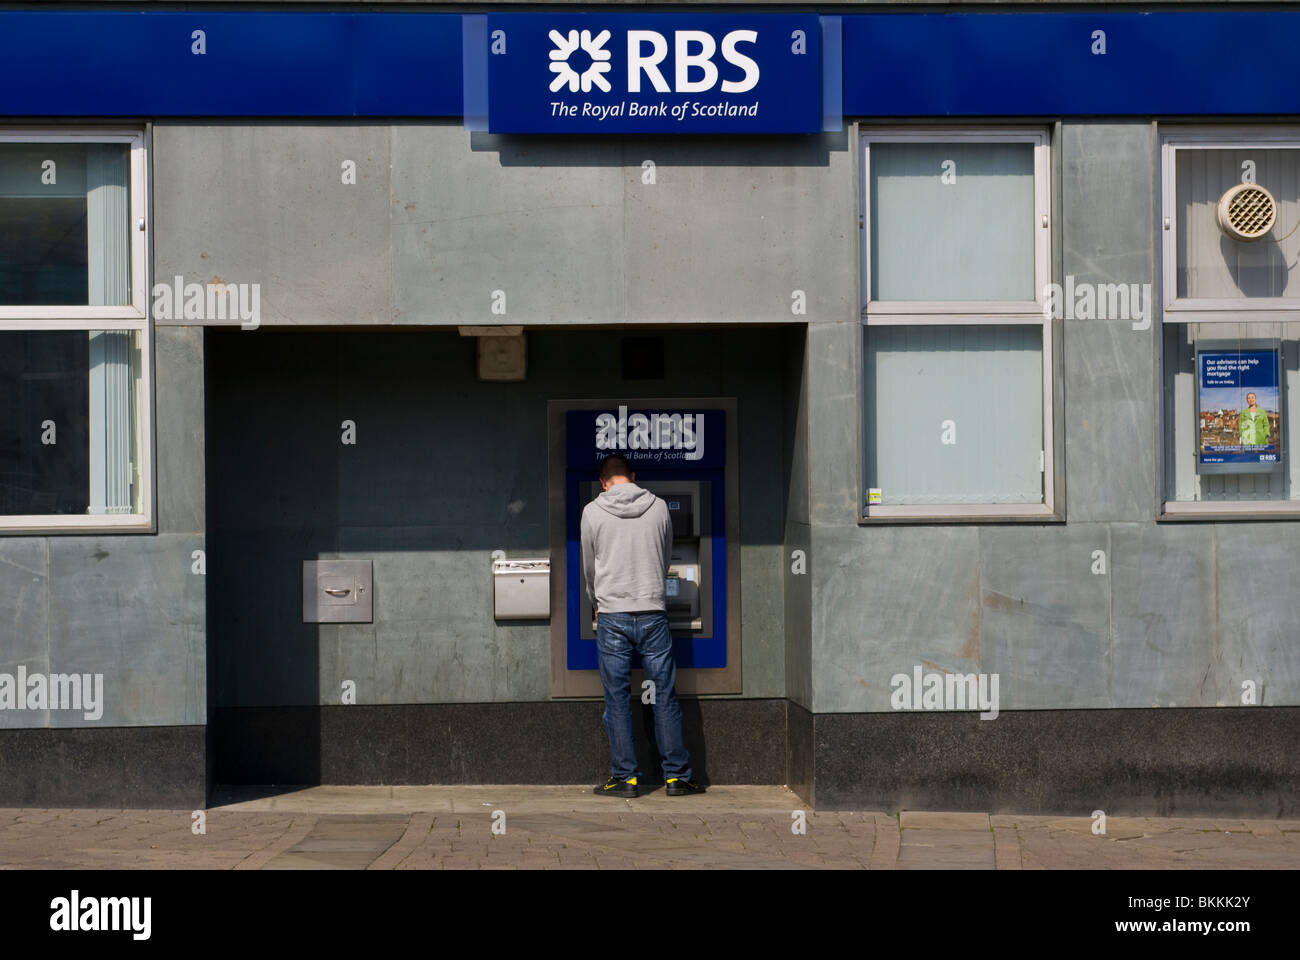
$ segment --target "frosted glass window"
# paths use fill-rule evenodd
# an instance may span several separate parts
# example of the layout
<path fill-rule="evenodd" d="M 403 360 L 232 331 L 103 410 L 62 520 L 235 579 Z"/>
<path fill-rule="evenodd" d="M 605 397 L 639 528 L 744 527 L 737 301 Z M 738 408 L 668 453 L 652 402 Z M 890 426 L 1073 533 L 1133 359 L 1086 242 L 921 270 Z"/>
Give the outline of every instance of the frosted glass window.
<path fill-rule="evenodd" d="M 878 301 L 1035 301 L 1034 148 L 1032 143 L 952 143 L 871 142 L 869 150 L 870 298 Z"/>
<path fill-rule="evenodd" d="M 1300 257 L 1300 230 L 1295 230 L 1300 216 L 1300 149 L 1183 149 L 1175 151 L 1176 214 L 1178 223 L 1176 280 L 1178 298 L 1234 299 L 1300 297 L 1297 261 Z M 1277 214 L 1273 229 L 1261 239 L 1243 242 L 1227 236 L 1219 227 L 1216 215 L 1217 200 L 1231 187 L 1243 182 L 1243 176 L 1251 176 L 1274 197 Z"/>
<path fill-rule="evenodd" d="M 1043 391 L 1042 326 L 1034 325 L 897 326 L 869 326 L 866 331 L 865 384 L 868 423 L 865 471 L 868 488 L 880 488 L 881 505 L 938 504 L 1043 504 Z"/>

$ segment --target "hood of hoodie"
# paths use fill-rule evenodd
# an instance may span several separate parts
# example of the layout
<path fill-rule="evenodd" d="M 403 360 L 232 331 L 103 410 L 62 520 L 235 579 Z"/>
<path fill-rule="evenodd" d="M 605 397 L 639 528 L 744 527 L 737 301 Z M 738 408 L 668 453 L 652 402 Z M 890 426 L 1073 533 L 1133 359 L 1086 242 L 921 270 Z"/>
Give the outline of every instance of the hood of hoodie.
<path fill-rule="evenodd" d="M 617 484 L 599 495 L 594 502 L 611 515 L 621 518 L 633 518 L 641 516 L 652 506 L 656 499 L 655 495 L 631 482 Z"/>

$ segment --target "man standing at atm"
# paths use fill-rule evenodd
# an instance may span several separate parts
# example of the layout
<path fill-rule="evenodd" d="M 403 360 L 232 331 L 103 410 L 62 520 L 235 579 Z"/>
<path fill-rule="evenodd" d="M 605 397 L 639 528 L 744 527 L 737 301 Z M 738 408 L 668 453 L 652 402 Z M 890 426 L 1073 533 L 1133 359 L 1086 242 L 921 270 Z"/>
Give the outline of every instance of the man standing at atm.
<path fill-rule="evenodd" d="M 605 709 L 603 717 L 611 748 L 611 777 L 593 793 L 619 797 L 638 797 L 639 772 L 636 761 L 630 703 L 631 659 L 634 652 L 640 655 L 646 680 L 651 682 L 656 738 L 669 797 L 704 793 L 704 788 L 692 780 L 689 755 L 682 737 L 680 705 L 675 694 L 675 661 L 665 599 L 665 581 L 671 557 L 673 537 L 667 506 L 662 499 L 635 484 L 635 475 L 625 457 L 615 454 L 602 459 L 599 475 L 603 492 L 583 509 L 580 526 L 584 585 L 597 619 L 596 638 Z"/>

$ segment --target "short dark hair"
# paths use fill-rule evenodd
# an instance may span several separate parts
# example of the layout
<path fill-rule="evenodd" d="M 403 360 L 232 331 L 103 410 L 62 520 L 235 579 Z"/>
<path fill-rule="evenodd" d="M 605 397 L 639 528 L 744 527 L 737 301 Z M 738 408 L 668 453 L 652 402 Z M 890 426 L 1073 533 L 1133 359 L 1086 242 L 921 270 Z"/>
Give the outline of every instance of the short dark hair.
<path fill-rule="evenodd" d="M 602 459 L 599 469 L 599 477 L 601 481 L 606 481 L 616 476 L 631 477 L 631 468 L 626 458 L 618 454 L 611 454 Z"/>

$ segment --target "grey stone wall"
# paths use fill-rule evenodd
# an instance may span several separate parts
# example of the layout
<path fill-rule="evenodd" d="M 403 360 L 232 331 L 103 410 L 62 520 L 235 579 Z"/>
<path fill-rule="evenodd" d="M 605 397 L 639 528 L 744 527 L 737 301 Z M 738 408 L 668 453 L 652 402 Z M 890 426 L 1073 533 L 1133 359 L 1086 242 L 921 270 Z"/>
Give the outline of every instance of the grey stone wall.
<path fill-rule="evenodd" d="M 155 126 L 155 208 L 160 242 L 155 274 L 163 281 L 260 283 L 262 325 L 547 323 L 568 324 L 794 321 L 793 291 L 804 291 L 808 315 L 851 316 L 856 267 L 842 253 L 855 243 L 855 189 L 847 134 L 760 138 L 577 137 L 553 138 L 469 134 L 458 124 L 166 124 Z M 356 162 L 357 184 L 343 184 L 342 164 Z M 648 161 L 654 164 L 654 184 L 645 183 Z"/>
<path fill-rule="evenodd" d="M 160 329 L 156 332 L 157 534 L 18 537 L 0 537 L 0 672 L 14 675 L 21 664 L 29 674 L 103 674 L 103 710 L 99 719 L 86 719 L 86 711 L 48 710 L 0 710 L 0 730 L 40 727 L 103 727 L 204 724 L 207 718 L 205 591 L 204 576 L 193 573 L 194 551 L 204 549 L 203 351 L 201 329 Z"/>
<path fill-rule="evenodd" d="M 945 670 L 1001 673 L 1001 709 L 1234 705 L 1243 680 L 1257 680 L 1263 704 L 1297 704 L 1300 541 L 1289 522 L 1159 524 L 1157 332 L 1122 321 L 1064 320 L 1060 340 L 1065 523 L 858 525 L 861 331 L 858 315 L 856 140 L 850 135 L 739 140 L 493 138 L 438 124 L 161 123 L 154 136 L 155 277 L 263 283 L 263 331 L 224 334 L 222 420 L 214 469 L 227 564 L 204 581 L 189 573 L 191 551 L 205 546 L 204 342 L 196 328 L 161 323 L 157 329 L 158 536 L 0 538 L 0 666 L 106 671 L 114 723 L 203 723 L 205 594 L 231 648 L 218 683 L 223 705 L 335 703 L 339 677 L 362 678 L 379 702 L 546 698 L 546 627 L 492 624 L 486 556 L 498 546 L 516 554 L 545 548 L 543 398 L 618 392 L 616 335 L 578 331 L 578 326 L 736 324 L 734 333 L 706 332 L 662 392 L 741 396 L 745 697 L 789 697 L 818 713 L 889 710 L 889 677 L 918 663 Z M 1149 123 L 1066 122 L 1055 141 L 1058 273 L 1093 282 L 1156 282 L 1157 133 Z M 414 332 L 408 350 L 354 331 L 329 348 L 307 332 L 264 351 L 269 327 L 495 323 L 574 327 L 571 340 L 532 329 L 530 379 L 516 393 L 472 379 L 472 340 Z M 375 556 L 381 618 L 376 627 L 301 631 L 295 559 L 326 554 Z M 362 456 L 344 460 L 333 431 L 345 414 L 364 426 Z M 439 456 L 416 420 L 431 409 L 453 411 L 435 419 Z M 739 324 L 806 323 L 769 334 L 739 330 Z M 807 578 L 790 572 L 792 549 L 807 550 Z M 357 160 L 358 184 L 340 183 L 342 160 Z M 62 723 L 62 719 L 9 714 L 0 723 Z M 1092 574 L 1092 551 L 1106 550 L 1108 573 Z M 806 292 L 807 314 L 791 313 L 791 291 Z M 490 312 L 495 289 L 507 292 L 506 315 Z M 656 184 L 641 182 L 644 159 L 656 161 Z M 284 569 L 251 574 L 274 556 Z"/>
<path fill-rule="evenodd" d="M 1300 704 L 1300 648 L 1297 644 L 1300 538 L 1292 522 L 1158 523 L 1159 396 L 1157 366 L 1159 311 L 1148 330 L 1135 330 L 1130 320 L 1065 319 L 1059 348 L 1063 358 L 1066 523 L 1042 524 L 858 526 L 854 521 L 858 480 L 848 419 L 857 402 L 854 380 L 858 331 L 849 324 L 810 323 L 810 437 L 813 563 L 813 711 L 820 712 L 890 711 L 890 678 L 921 664 L 925 671 L 1000 674 L 1000 709 L 1240 706 L 1243 680 L 1256 682 L 1260 705 Z M 1061 211 L 1058 222 L 1059 272 L 1083 283 L 1150 283 L 1156 291 L 1158 134 L 1150 123 L 1070 122 L 1058 127 Z M 1093 574 L 1095 550 L 1105 551 L 1107 573 Z"/>

